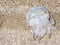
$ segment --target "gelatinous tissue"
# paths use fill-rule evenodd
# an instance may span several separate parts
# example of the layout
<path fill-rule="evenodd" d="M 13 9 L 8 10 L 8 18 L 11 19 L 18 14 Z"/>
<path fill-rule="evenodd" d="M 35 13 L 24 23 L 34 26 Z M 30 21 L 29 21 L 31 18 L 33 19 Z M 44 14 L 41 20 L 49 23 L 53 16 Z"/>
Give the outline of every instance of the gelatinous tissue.
<path fill-rule="evenodd" d="M 49 13 L 49 12 L 47 8 L 42 6 L 37 6 L 39 7 L 32 7 L 27 14 L 26 19 L 28 25 L 32 27 L 31 32 L 33 35 L 33 37 L 35 40 L 37 36 L 41 38 L 45 36 L 45 34 L 46 34 L 50 35 L 52 30 L 56 30 L 58 29 L 54 26 L 55 22 L 54 20 Z"/>

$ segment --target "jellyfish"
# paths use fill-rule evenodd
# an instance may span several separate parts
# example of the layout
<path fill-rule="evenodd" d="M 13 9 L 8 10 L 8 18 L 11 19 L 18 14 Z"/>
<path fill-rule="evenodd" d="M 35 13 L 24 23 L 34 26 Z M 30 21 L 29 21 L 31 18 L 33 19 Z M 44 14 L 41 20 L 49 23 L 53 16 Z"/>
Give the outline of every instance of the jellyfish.
<path fill-rule="evenodd" d="M 37 7 L 32 7 L 28 12 L 26 18 L 27 25 L 31 26 L 32 28 L 31 27 L 31 32 L 33 36 L 34 40 L 38 37 L 43 38 L 46 34 L 50 35 L 52 32 L 50 31 L 54 30 L 58 30 L 57 29 L 54 24 L 55 24 L 55 22 L 53 18 L 50 14 L 47 8 L 42 6 L 35 6 Z"/>

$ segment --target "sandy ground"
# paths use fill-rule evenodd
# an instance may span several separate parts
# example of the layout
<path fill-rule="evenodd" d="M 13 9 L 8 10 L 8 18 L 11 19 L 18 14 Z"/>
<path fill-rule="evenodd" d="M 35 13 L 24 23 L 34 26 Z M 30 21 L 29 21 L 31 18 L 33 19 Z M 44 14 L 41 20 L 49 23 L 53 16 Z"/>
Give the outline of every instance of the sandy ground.
<path fill-rule="evenodd" d="M 0 45 L 60 45 L 60 0 L 0 0 Z M 38 40 L 33 41 L 32 34 L 30 32 L 31 27 L 29 27 L 26 23 L 26 17 L 27 13 L 31 7 L 33 7 L 34 6 L 44 6 L 48 8 L 50 12 L 50 15 L 54 17 L 52 18 L 54 18 L 56 22 L 56 27 L 59 29 L 56 31 L 52 31 L 52 35 L 50 39 L 48 37 L 48 35 L 47 35 L 42 39 L 40 41 Z"/>

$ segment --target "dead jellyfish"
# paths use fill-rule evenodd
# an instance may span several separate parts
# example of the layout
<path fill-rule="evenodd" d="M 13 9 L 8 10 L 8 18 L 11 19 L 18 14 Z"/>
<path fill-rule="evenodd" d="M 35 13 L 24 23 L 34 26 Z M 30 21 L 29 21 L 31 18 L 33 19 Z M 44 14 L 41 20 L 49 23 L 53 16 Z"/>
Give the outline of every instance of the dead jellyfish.
<path fill-rule="evenodd" d="M 57 28 L 53 25 L 55 24 L 54 20 L 49 13 L 48 9 L 47 8 L 42 6 L 37 6 L 39 7 L 32 7 L 28 12 L 26 18 L 27 24 L 32 27 L 31 32 L 33 34 L 33 38 L 34 40 L 38 37 L 40 37 L 40 39 L 44 37 L 46 33 L 47 34 L 50 35 L 52 30 L 57 30 Z"/>

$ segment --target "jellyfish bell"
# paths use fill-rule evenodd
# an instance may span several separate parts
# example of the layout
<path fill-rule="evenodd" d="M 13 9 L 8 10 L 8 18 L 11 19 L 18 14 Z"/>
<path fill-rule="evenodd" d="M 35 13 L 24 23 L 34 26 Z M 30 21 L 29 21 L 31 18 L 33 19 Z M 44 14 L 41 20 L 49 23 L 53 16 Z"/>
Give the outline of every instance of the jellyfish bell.
<path fill-rule="evenodd" d="M 44 20 L 49 19 L 49 13 L 48 9 L 42 6 L 37 6 L 39 7 L 32 7 L 27 14 L 27 18 L 26 19 L 28 25 L 30 25 L 30 20 L 33 20 L 33 18 L 36 19 L 36 18 L 40 18 L 42 20 L 46 19 Z"/>

